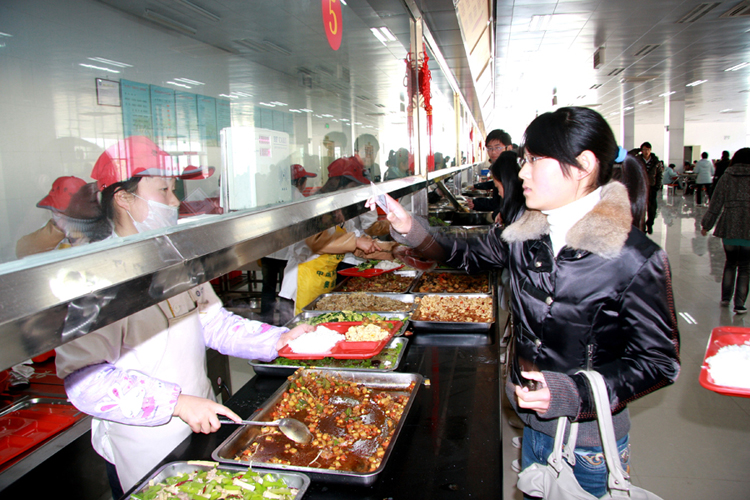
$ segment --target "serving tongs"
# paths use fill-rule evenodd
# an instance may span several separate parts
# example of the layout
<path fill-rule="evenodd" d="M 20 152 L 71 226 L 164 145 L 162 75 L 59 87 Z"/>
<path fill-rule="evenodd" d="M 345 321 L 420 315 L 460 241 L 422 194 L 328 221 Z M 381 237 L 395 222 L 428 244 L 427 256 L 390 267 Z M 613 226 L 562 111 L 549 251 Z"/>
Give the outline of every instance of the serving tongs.
<path fill-rule="evenodd" d="M 443 195 L 447 198 L 457 211 L 467 213 L 471 211 L 468 208 L 460 204 L 453 194 L 444 184 L 442 180 L 436 181 L 436 185 Z"/>

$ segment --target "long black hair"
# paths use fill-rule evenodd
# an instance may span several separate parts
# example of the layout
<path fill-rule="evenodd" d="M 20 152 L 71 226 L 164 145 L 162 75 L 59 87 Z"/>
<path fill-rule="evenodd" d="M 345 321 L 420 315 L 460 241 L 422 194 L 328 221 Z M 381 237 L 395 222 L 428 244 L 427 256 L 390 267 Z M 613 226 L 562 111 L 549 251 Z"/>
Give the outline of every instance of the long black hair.
<path fill-rule="evenodd" d="M 139 182 L 144 177 L 136 176 L 124 181 L 115 183 L 105 188 L 101 194 L 101 206 L 107 218 L 114 223 L 116 223 L 117 214 L 115 208 L 114 196 L 117 192 L 122 191 L 132 194 L 136 192 Z"/>
<path fill-rule="evenodd" d="M 552 158 L 558 161 L 565 176 L 570 176 L 571 168 L 581 168 L 576 158 L 585 150 L 591 151 L 598 159 L 598 171 L 595 185 L 592 190 L 608 183 L 612 177 L 614 160 L 618 152 L 618 147 L 613 133 L 608 123 L 599 113 L 591 109 L 582 107 L 564 107 L 552 112 L 544 113 L 532 121 L 525 131 L 525 149 L 531 155 Z"/>
<path fill-rule="evenodd" d="M 502 184 L 504 192 L 499 210 L 502 218 L 503 224 L 509 224 L 515 221 L 518 216 L 525 210 L 525 198 L 523 194 L 522 182 L 519 176 L 518 154 L 512 151 L 504 151 L 491 166 L 490 170 L 493 178 Z"/>
<path fill-rule="evenodd" d="M 614 164 L 613 179 L 624 184 L 627 190 L 631 208 L 631 213 L 633 220 L 633 225 L 643 230 L 645 226 L 645 219 L 648 196 L 648 186 L 647 181 L 646 166 L 641 156 L 628 153 L 622 163 Z"/>

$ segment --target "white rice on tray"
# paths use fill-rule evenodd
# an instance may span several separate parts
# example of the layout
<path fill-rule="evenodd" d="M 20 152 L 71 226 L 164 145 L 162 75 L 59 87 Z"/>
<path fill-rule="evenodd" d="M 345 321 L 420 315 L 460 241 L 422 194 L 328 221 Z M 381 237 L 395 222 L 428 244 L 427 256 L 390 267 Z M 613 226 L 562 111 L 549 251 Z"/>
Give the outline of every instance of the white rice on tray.
<path fill-rule="evenodd" d="M 710 374 L 715 384 L 723 386 L 750 389 L 750 345 L 746 344 L 740 345 L 730 345 L 722 347 L 718 350 L 716 354 L 706 359 L 706 363 Z"/>
<path fill-rule="evenodd" d="M 375 265 L 375 269 L 380 269 L 387 270 L 394 269 L 401 266 L 401 264 L 391 261 L 384 260 L 379 262 L 379 263 Z"/>
<path fill-rule="evenodd" d="M 314 331 L 304 334 L 288 343 L 288 345 L 293 352 L 299 354 L 319 354 L 326 353 L 332 349 L 338 342 L 345 340 L 346 336 L 323 326 L 318 326 Z"/>

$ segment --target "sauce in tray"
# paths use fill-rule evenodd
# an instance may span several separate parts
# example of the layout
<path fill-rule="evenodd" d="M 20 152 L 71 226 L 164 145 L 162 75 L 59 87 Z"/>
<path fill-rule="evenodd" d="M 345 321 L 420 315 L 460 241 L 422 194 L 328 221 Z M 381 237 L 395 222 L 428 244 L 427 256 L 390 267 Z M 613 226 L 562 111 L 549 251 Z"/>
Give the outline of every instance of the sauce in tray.
<path fill-rule="evenodd" d="M 376 470 L 380 465 L 413 388 L 413 383 L 407 389 L 395 390 L 370 387 L 345 380 L 335 375 L 298 371 L 290 379 L 290 385 L 270 415 L 271 420 L 286 417 L 296 418 L 307 425 L 314 437 L 311 443 L 304 445 L 291 441 L 274 427 L 263 427 L 260 433 L 237 458 L 244 461 L 261 462 L 337 470 L 351 472 L 368 472 Z"/>

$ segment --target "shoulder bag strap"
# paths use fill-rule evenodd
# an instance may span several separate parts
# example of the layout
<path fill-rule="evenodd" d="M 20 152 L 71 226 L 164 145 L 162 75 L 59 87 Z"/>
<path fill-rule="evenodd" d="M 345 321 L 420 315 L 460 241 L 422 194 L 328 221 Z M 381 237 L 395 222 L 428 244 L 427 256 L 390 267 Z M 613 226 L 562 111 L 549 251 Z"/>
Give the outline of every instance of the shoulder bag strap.
<path fill-rule="evenodd" d="M 601 440 L 609 474 L 608 485 L 611 492 L 623 492 L 627 497 L 630 486 L 629 475 L 623 470 L 618 453 L 608 393 L 604 379 L 601 374 L 595 371 L 582 371 L 577 372 L 587 377 L 596 406 Z"/>

